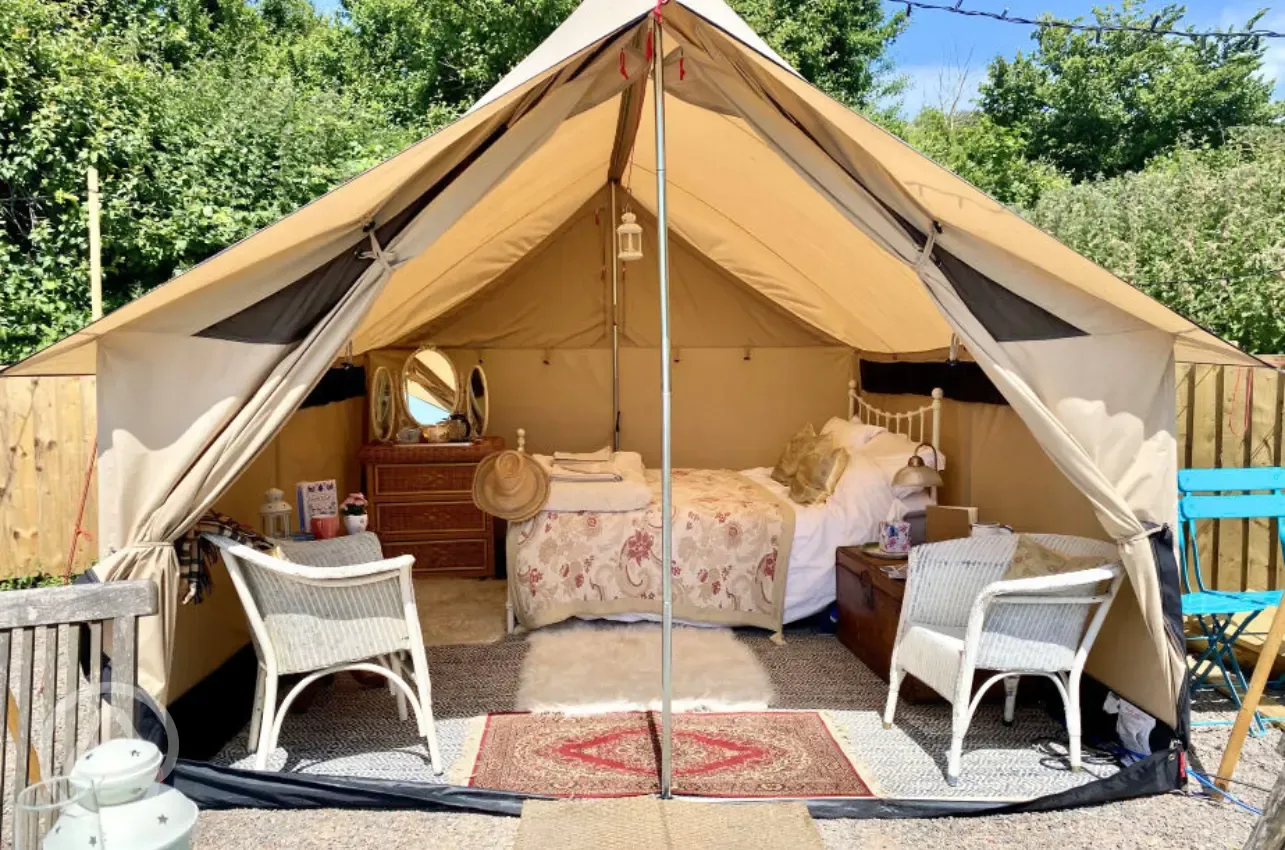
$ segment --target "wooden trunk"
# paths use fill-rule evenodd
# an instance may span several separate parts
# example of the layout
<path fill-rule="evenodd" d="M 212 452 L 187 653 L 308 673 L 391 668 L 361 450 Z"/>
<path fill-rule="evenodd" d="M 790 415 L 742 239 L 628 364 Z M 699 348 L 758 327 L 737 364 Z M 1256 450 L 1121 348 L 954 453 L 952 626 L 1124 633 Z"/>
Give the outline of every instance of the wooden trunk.
<path fill-rule="evenodd" d="M 860 660 L 886 682 L 888 678 L 891 655 L 897 631 L 906 582 L 889 578 L 878 568 L 882 564 L 898 564 L 892 561 L 876 561 L 853 547 L 842 547 L 837 554 L 838 639 Z M 942 699 L 933 690 L 912 676 L 906 676 L 900 691 L 900 698 L 912 702 L 936 701 Z"/>
<path fill-rule="evenodd" d="M 400 444 L 368 444 L 358 455 L 363 465 L 369 505 L 369 530 L 377 532 L 386 557 L 408 554 L 414 556 L 416 576 L 493 577 L 496 571 L 496 526 L 493 518 L 476 507 L 472 499 L 472 484 L 477 465 L 486 457 L 505 448 L 501 437 L 487 437 L 468 445 Z"/>

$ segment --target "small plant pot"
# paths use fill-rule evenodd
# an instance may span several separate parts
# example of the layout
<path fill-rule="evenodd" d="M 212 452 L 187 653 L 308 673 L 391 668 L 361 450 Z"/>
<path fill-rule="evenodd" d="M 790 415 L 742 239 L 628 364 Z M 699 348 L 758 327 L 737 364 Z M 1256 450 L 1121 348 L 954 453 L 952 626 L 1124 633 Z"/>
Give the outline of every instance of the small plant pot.
<path fill-rule="evenodd" d="M 346 530 L 349 535 L 354 535 L 366 531 L 368 523 L 368 514 L 362 514 L 360 515 L 345 515 L 343 518 Z"/>

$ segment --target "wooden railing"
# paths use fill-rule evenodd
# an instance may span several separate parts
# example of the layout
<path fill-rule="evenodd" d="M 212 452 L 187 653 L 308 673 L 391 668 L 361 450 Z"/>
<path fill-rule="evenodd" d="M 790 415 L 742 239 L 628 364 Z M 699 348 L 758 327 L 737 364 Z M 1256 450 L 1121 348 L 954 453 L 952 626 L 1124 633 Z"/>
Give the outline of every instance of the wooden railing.
<path fill-rule="evenodd" d="M 15 813 L 18 794 L 28 784 L 69 772 L 83 750 L 133 728 L 137 666 L 137 620 L 157 612 L 157 589 L 152 581 L 124 581 L 0 593 L 0 693 L 7 697 L 0 700 L 0 800 L 12 800 Z M 111 654 L 110 687 L 105 686 L 103 671 L 104 626 L 109 624 Z M 12 824 L 5 824 L 0 814 L 0 847 L 12 845 Z M 5 751 L 14 754 L 14 764 L 5 765 Z M 104 715 L 104 700 L 110 710 Z"/>

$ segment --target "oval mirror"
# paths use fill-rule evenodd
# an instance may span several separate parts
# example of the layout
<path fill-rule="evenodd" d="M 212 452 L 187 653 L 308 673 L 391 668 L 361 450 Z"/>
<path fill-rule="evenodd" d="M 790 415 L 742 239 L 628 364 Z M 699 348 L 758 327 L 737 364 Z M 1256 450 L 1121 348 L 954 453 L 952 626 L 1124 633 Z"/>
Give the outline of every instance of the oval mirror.
<path fill-rule="evenodd" d="M 386 367 L 380 366 L 375 371 L 371 382 L 370 397 L 370 414 L 371 430 L 373 439 L 380 442 L 389 442 L 393 437 L 396 426 L 396 420 L 392 376 Z"/>
<path fill-rule="evenodd" d="M 403 369 L 403 401 L 406 413 L 412 422 L 422 427 L 443 422 L 460 408 L 460 384 L 459 375 L 452 361 L 440 350 L 428 346 L 415 351 L 407 360 Z"/>
<path fill-rule="evenodd" d="M 486 377 L 481 365 L 477 364 L 470 370 L 467 391 L 467 410 L 473 436 L 479 438 L 485 435 L 489 417 L 489 397 Z"/>

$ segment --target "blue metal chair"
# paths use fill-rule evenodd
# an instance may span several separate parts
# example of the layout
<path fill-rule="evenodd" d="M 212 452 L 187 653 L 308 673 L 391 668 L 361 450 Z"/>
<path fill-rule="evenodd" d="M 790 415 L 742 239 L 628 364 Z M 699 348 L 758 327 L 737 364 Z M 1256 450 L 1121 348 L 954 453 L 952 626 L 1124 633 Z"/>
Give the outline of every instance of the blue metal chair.
<path fill-rule="evenodd" d="M 1200 635 L 1188 638 L 1188 642 L 1205 642 L 1205 649 L 1192 669 L 1191 690 L 1217 687 L 1208 681 L 1215 670 L 1219 672 L 1230 696 L 1238 709 L 1241 704 L 1241 693 L 1248 689 L 1247 681 L 1234 652 L 1235 643 L 1263 610 L 1281 604 L 1282 591 L 1234 591 L 1212 590 L 1205 585 L 1195 527 L 1198 520 L 1277 518 L 1280 542 L 1285 553 L 1285 468 L 1265 467 L 1261 468 L 1190 469 L 1178 472 L 1179 504 L 1178 546 L 1182 562 L 1181 580 L 1183 584 L 1182 613 L 1199 623 Z M 1256 734 L 1263 734 L 1266 728 L 1260 715 L 1256 714 L 1253 727 Z M 1223 725 L 1223 721 L 1198 721 L 1192 725 Z M 1247 491 L 1269 491 L 1269 495 L 1248 495 Z"/>

